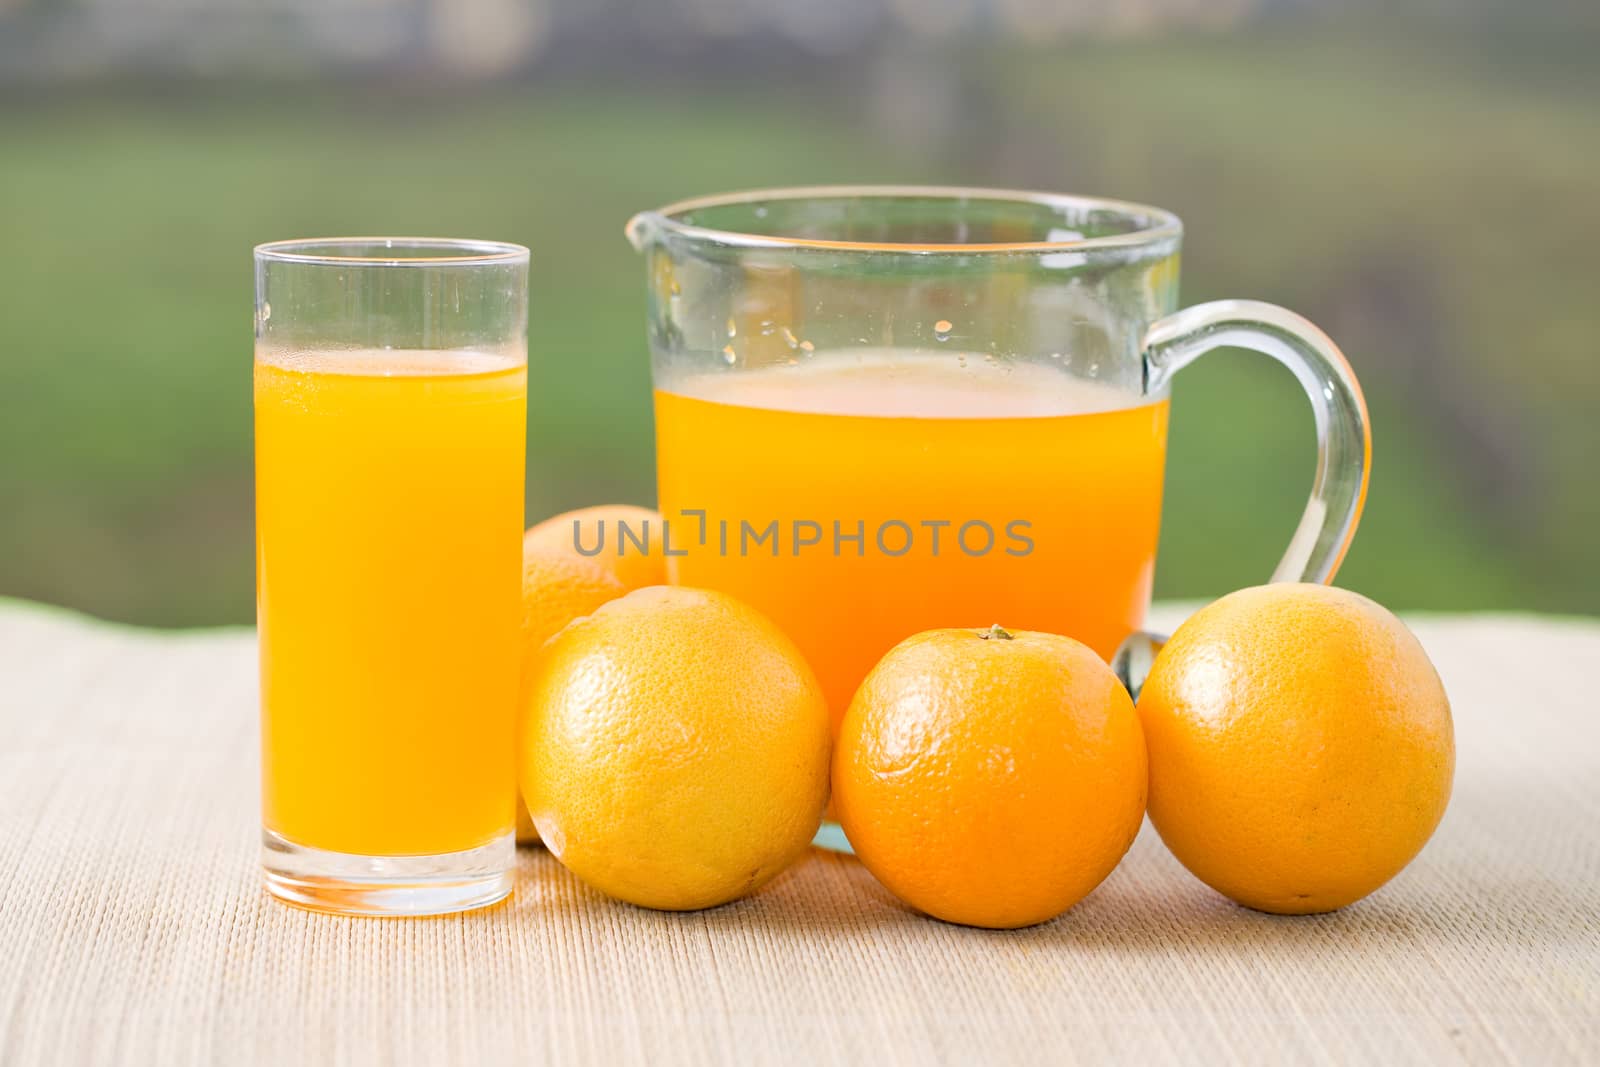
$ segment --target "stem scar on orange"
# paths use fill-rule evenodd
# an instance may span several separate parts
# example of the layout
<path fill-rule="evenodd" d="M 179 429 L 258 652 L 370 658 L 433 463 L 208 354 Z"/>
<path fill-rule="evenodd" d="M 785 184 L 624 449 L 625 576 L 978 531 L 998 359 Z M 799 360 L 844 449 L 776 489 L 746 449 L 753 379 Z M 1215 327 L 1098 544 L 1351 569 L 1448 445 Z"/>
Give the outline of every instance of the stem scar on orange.
<path fill-rule="evenodd" d="M 1043 922 L 1065 911 L 1093 890 L 1115 867 L 1139 831 L 1146 799 L 1146 751 L 1131 698 L 1107 666 L 1090 648 L 1065 636 L 992 627 L 985 630 L 941 629 L 915 635 L 889 651 L 863 682 L 842 722 L 833 765 L 834 810 L 860 860 L 896 897 L 938 919 L 980 927 L 1011 928 Z"/>

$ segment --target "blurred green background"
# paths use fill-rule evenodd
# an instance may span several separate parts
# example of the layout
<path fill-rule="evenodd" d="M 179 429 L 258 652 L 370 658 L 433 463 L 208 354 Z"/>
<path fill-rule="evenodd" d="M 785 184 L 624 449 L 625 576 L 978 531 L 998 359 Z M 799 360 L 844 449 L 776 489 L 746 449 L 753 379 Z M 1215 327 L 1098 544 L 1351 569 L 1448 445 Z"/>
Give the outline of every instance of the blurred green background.
<path fill-rule="evenodd" d="M 1186 219 L 1183 300 L 1252 296 L 1297 308 L 1341 342 L 1367 388 L 1375 430 L 1375 466 L 1366 517 L 1340 581 L 1398 608 L 1600 611 L 1596 459 L 1600 459 L 1600 200 L 1600 19 L 1593 4 L 1112 3 L 692 0 L 646 3 L 483 0 L 234 5 L 195 0 L 105 5 L 0 0 L 0 592 L 165 626 L 251 618 L 250 246 L 287 236 L 400 233 L 503 238 L 533 247 L 528 507 L 531 520 L 577 504 L 654 498 L 642 268 L 620 233 L 631 212 L 702 192 L 812 182 L 974 183 L 1112 195 L 1169 206 Z M 1294 526 L 1313 470 L 1310 415 L 1289 374 L 1248 353 L 1223 353 L 1184 373 L 1177 384 L 1157 595 L 1200 598 L 1265 579 Z"/>

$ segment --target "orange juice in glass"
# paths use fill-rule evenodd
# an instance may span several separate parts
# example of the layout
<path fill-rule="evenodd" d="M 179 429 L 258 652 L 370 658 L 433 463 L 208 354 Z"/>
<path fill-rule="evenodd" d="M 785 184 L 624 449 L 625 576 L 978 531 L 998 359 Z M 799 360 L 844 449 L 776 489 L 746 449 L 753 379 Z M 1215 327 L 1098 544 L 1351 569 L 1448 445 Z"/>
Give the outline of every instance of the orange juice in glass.
<path fill-rule="evenodd" d="M 1108 657 L 1144 623 L 1155 564 L 1172 374 L 1202 354 L 1222 345 L 1256 349 L 1293 370 L 1311 403 L 1320 449 L 1310 502 L 1274 578 L 1322 582 L 1332 577 L 1353 533 L 1365 493 L 1369 447 L 1364 402 L 1347 362 L 1322 331 L 1290 311 L 1260 302 L 1227 300 L 1176 310 L 1181 223 L 1165 210 L 1112 200 L 982 189 L 827 187 L 706 196 L 635 216 L 626 233 L 647 260 L 648 325 L 655 392 L 658 485 L 671 579 L 742 596 L 785 628 L 818 671 L 837 723 L 865 672 L 894 644 L 922 629 L 997 624 L 1075 636 Z"/>
<path fill-rule="evenodd" d="M 344 240 L 278 243 L 257 249 L 258 302 L 255 383 L 258 620 L 260 635 L 264 864 L 268 890 L 297 904 L 360 914 L 436 914 L 489 904 L 509 892 L 515 795 L 514 739 L 526 414 L 525 249 L 478 242 Z"/>

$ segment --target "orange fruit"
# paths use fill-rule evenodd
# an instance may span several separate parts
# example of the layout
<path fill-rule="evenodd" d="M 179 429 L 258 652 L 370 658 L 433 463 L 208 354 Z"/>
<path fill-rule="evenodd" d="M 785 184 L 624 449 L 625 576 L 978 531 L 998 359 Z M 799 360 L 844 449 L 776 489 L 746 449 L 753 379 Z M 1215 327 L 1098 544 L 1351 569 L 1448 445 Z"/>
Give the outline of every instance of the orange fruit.
<path fill-rule="evenodd" d="M 522 641 L 524 669 L 546 640 L 575 618 L 590 613 L 602 604 L 628 592 L 622 582 L 606 569 L 582 558 L 524 546 L 523 558 L 523 590 Z"/>
<path fill-rule="evenodd" d="M 589 560 L 612 574 L 628 590 L 667 583 L 664 523 L 658 511 L 631 505 L 602 505 L 565 512 L 547 519 L 530 528 L 524 535 L 524 546 Z"/>
<path fill-rule="evenodd" d="M 581 557 L 531 548 L 525 542 L 523 556 L 522 671 L 525 679 L 528 666 L 548 638 L 577 617 L 588 614 L 604 603 L 626 593 L 620 580 L 601 567 Z M 538 840 L 523 805 L 517 808 L 516 838 L 519 843 L 532 843 Z"/>
<path fill-rule="evenodd" d="M 1417 639 L 1389 611 L 1359 594 L 1327 586 L 1285 583 L 1241 590 L 1204 608 L 1183 624 L 1157 656 L 1138 705 L 1150 754 L 1150 819 L 1174 855 L 1198 878 L 1242 905 L 1267 912 L 1294 914 L 1331 911 L 1361 898 L 1391 879 L 1418 853 L 1440 821 L 1450 794 L 1455 760 L 1450 706 L 1437 674 Z"/>
<path fill-rule="evenodd" d="M 690 910 L 722 904 L 755 891 L 804 853 L 819 825 L 828 794 L 829 719 L 818 682 L 792 642 L 758 611 L 725 594 L 658 585 L 633 592 L 566 626 L 541 652 L 527 679 L 521 738 L 521 786 L 534 824 L 552 854 L 583 880 L 612 897 L 657 909 Z"/>
<path fill-rule="evenodd" d="M 896 897 L 936 918 L 974 926 L 1008 928 L 1048 921 L 1087 895 L 1111 872 L 1133 841 L 1143 820 L 1146 786 L 1146 754 L 1132 700 L 1105 663 L 1089 648 L 1064 636 L 992 627 L 988 630 L 940 629 L 915 635 L 889 651 L 863 681 L 842 722 L 833 765 L 834 811 L 859 859 Z"/>

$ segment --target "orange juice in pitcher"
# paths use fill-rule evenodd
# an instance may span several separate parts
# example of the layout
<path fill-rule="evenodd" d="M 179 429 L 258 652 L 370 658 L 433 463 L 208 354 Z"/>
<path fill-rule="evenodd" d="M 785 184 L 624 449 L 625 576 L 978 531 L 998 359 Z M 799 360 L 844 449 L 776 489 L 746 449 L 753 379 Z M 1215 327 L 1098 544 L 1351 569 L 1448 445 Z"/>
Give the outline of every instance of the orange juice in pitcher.
<path fill-rule="evenodd" d="M 801 363 L 742 373 L 690 375 L 655 393 L 658 483 L 662 511 L 671 524 L 673 581 L 731 592 L 767 613 L 794 639 L 817 672 L 837 723 L 861 678 L 888 649 L 909 635 L 935 625 L 985 626 L 991 623 L 1073 635 L 1106 656 L 1141 623 L 1150 590 L 1158 535 L 1168 404 L 1077 379 L 1052 366 L 1002 366 L 975 356 L 884 348 L 810 355 Z"/>

